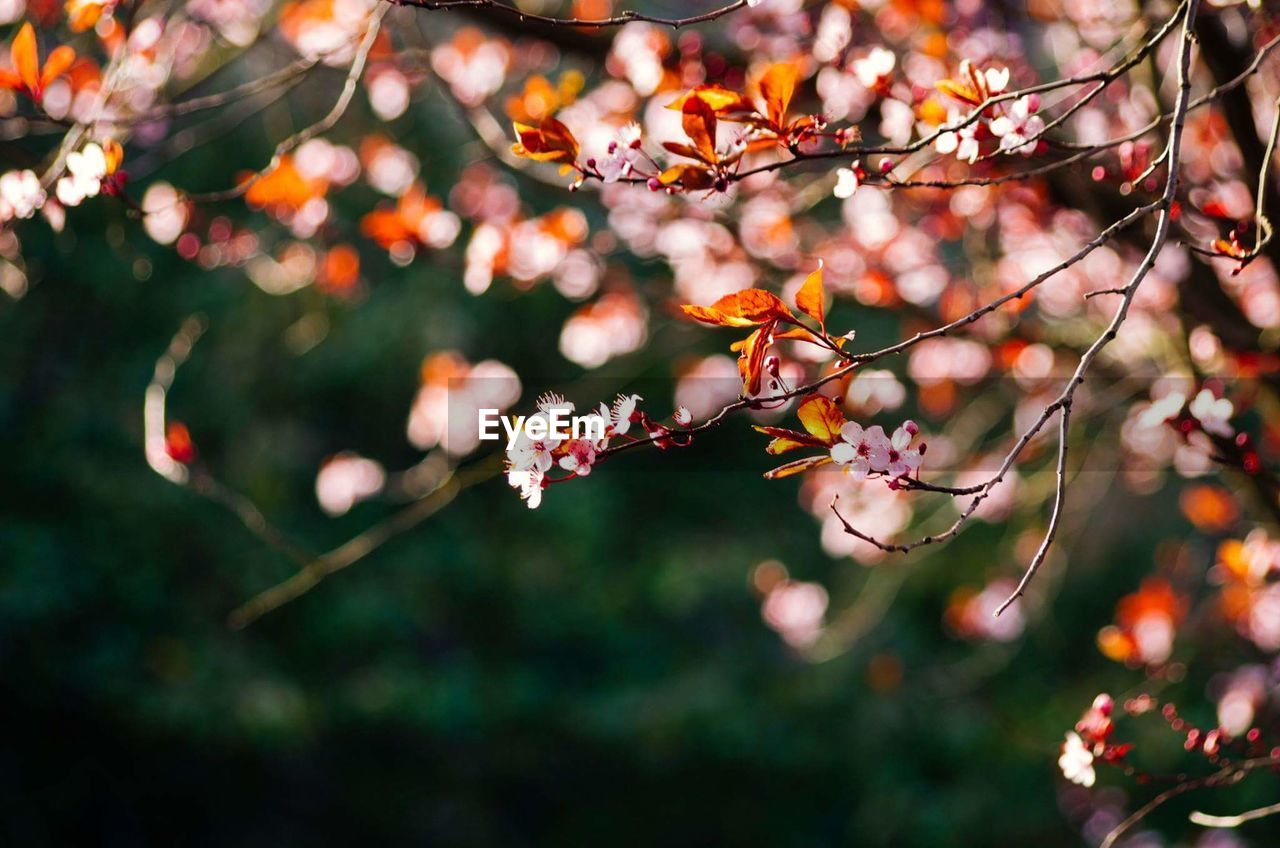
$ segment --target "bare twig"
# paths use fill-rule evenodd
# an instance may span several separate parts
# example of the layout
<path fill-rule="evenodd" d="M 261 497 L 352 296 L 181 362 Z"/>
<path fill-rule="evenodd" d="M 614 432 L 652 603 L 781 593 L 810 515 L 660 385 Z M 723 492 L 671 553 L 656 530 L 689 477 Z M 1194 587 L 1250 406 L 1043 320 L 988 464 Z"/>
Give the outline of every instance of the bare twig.
<path fill-rule="evenodd" d="M 1247 777 L 1252 771 L 1262 768 L 1280 768 L 1280 760 L 1274 757 L 1259 757 L 1228 764 L 1218 771 L 1206 776 L 1182 782 L 1160 793 L 1141 807 L 1110 831 L 1098 848 L 1112 848 L 1119 839 L 1135 825 L 1156 809 L 1171 800 L 1188 792 L 1204 788 L 1235 784 Z"/>
<path fill-rule="evenodd" d="M 1173 215 L 1172 210 L 1178 186 L 1178 168 L 1185 120 L 1190 100 L 1190 75 L 1194 20 L 1198 9 L 1199 0 L 1189 0 L 1184 11 L 1178 69 L 1178 92 L 1168 144 L 1169 172 L 1160 205 L 1157 229 L 1150 248 L 1126 288 L 1121 301 L 1108 328 L 1083 355 L 1070 382 L 1059 399 L 1061 410 L 1056 496 L 1050 523 L 1040 546 L 1016 588 L 995 612 L 997 616 L 1023 594 L 1043 562 L 1055 537 L 1066 491 L 1065 465 L 1067 454 L 1069 417 L 1075 390 L 1083 382 L 1085 374 L 1095 357 L 1117 334 L 1126 317 L 1138 288 L 1156 261 L 1167 240 Z"/>
<path fill-rule="evenodd" d="M 1276 814 L 1280 814 L 1280 802 L 1234 815 L 1224 816 L 1210 815 L 1200 811 L 1194 811 L 1189 815 L 1189 819 L 1192 823 L 1206 827 L 1217 828 L 1235 828 L 1246 822 Z"/>
<path fill-rule="evenodd" d="M 219 202 L 243 196 L 254 185 L 274 170 L 286 154 L 335 126 L 350 105 L 385 16 L 392 6 L 388 4 L 378 7 L 371 15 L 367 28 L 353 59 L 342 89 L 334 105 L 325 116 L 283 140 L 276 146 L 271 159 L 267 165 L 233 188 L 209 193 L 188 195 L 185 199 L 192 202 Z"/>
<path fill-rule="evenodd" d="M 230 614 L 228 621 L 231 627 L 240 629 L 308 592 L 329 576 L 357 562 L 391 539 L 413 528 L 451 503 L 461 491 L 496 476 L 501 469 L 491 460 L 466 471 L 450 471 L 421 498 L 390 517 L 308 563 L 288 579 L 258 594 Z"/>
<path fill-rule="evenodd" d="M 1116 336 L 1126 317 L 1138 288 L 1154 264 L 1168 237 L 1172 218 L 1172 206 L 1177 190 L 1177 164 L 1186 115 L 1189 107 L 1190 80 L 1189 76 L 1192 41 L 1190 32 L 1199 0 L 1191 0 L 1184 8 L 1180 59 L 1178 71 L 1179 91 L 1168 147 L 1171 165 L 1162 199 L 1153 206 L 1159 211 L 1156 233 L 1145 256 L 1124 288 L 1122 300 L 1106 329 L 1083 354 L 1072 377 L 1057 398 L 1046 406 L 1035 422 L 1022 434 L 993 476 L 979 488 L 973 499 L 950 527 L 940 533 L 929 535 L 908 543 L 886 543 L 857 530 L 840 514 L 835 499 L 831 505 L 832 511 L 841 522 L 846 532 L 887 552 L 905 553 L 926 545 L 934 544 L 956 536 L 991 492 L 1005 477 L 1025 448 L 1055 414 L 1061 414 L 1055 503 L 1049 526 L 1039 548 L 1015 590 L 997 611 L 997 616 L 1022 594 L 1044 560 L 1055 538 L 1066 490 L 1067 428 L 1075 393 L 1096 357 Z"/>
<path fill-rule="evenodd" d="M 158 474 L 176 485 L 183 486 L 230 510 L 255 537 L 299 563 L 309 562 L 312 557 L 271 524 L 251 500 L 221 483 L 207 470 L 176 461 L 168 454 L 166 425 L 167 411 L 167 396 L 179 369 L 187 360 L 194 346 L 208 327 L 204 315 L 196 314 L 187 318 L 172 339 L 166 351 L 156 362 L 152 379 L 144 393 L 144 455 L 149 466 Z"/>

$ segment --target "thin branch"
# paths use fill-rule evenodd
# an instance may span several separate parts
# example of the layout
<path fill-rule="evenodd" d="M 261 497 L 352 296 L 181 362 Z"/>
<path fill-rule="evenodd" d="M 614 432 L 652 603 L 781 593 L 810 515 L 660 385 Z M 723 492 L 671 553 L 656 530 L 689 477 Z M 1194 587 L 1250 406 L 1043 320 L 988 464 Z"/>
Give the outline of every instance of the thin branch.
<path fill-rule="evenodd" d="M 379 7 L 372 13 L 367 29 L 352 61 L 342 89 L 334 105 L 324 117 L 283 140 L 277 145 L 268 164 L 235 187 L 221 191 L 188 195 L 185 200 L 198 203 L 223 201 L 243 196 L 254 185 L 274 170 L 285 155 L 310 140 L 332 128 L 344 115 L 352 100 L 381 26 L 382 21 L 392 5 L 387 4 Z"/>
<path fill-rule="evenodd" d="M 310 562 L 312 556 L 288 539 L 286 535 L 273 526 L 250 499 L 222 484 L 206 470 L 175 461 L 168 453 L 166 424 L 167 410 L 167 397 L 179 369 L 188 359 L 194 346 L 208 328 L 203 315 L 197 313 L 187 318 L 173 337 L 165 353 L 156 361 L 152 378 L 144 394 L 143 416 L 144 430 L 144 456 L 151 469 L 174 484 L 185 487 L 230 510 L 255 537 L 299 563 Z"/>
<path fill-rule="evenodd" d="M 1189 815 L 1189 819 L 1192 823 L 1206 827 L 1217 828 L 1235 828 L 1249 821 L 1280 813 L 1280 802 L 1235 815 L 1225 816 L 1210 815 L 1200 811 L 1194 811 Z"/>
<path fill-rule="evenodd" d="M 1171 800 L 1188 792 L 1203 788 L 1235 784 L 1247 777 L 1250 772 L 1260 768 L 1280 768 L 1280 760 L 1270 756 L 1255 758 L 1229 764 L 1218 771 L 1209 775 L 1180 783 L 1160 793 L 1141 807 L 1110 831 L 1098 848 L 1112 848 L 1120 837 L 1156 809 Z"/>
<path fill-rule="evenodd" d="M 1179 93 L 1168 146 L 1171 165 L 1163 196 L 1155 206 L 1159 211 L 1156 233 L 1144 258 L 1124 288 L 1123 298 L 1106 329 L 1083 354 L 1070 380 L 1059 396 L 1046 406 L 1035 422 L 1022 434 L 993 476 L 985 483 L 951 526 L 941 533 L 926 536 L 908 543 L 886 543 L 857 530 L 841 514 L 834 499 L 830 506 L 846 532 L 887 552 L 906 553 L 923 546 L 935 544 L 956 536 L 991 492 L 1004 478 L 1026 446 L 1055 414 L 1062 413 L 1058 461 L 1058 481 L 1053 516 L 1041 546 L 1014 592 L 997 611 L 997 615 L 1022 594 L 1047 554 L 1056 533 L 1066 490 L 1065 466 L 1067 447 L 1066 426 L 1075 393 L 1096 357 L 1116 336 L 1126 317 L 1138 288 L 1154 264 L 1168 237 L 1172 218 L 1171 211 L 1177 188 L 1177 167 L 1185 119 L 1189 107 L 1191 39 L 1190 30 L 1198 5 L 1198 0 L 1189 0 L 1183 17 L 1182 44 L 1178 73 Z"/>
<path fill-rule="evenodd" d="M 1172 207 L 1176 196 L 1182 137 L 1190 99 L 1190 76 L 1192 47 L 1194 43 L 1193 27 L 1200 0 L 1189 0 L 1185 10 L 1178 73 L 1178 95 L 1168 144 L 1169 172 L 1161 201 L 1157 229 L 1150 248 L 1125 290 L 1120 303 L 1108 328 L 1082 356 L 1072 380 L 1059 398 L 1061 410 L 1056 496 L 1051 521 L 1040 546 L 1016 588 L 995 612 L 997 616 L 1022 595 L 1044 561 L 1055 537 L 1067 487 L 1065 473 L 1070 412 L 1075 390 L 1082 383 L 1089 366 L 1099 353 L 1117 334 L 1126 317 L 1138 288 L 1156 261 L 1167 240 L 1172 219 Z"/>
<path fill-rule="evenodd" d="M 494 463 L 490 462 L 464 472 L 449 472 L 420 499 L 388 518 L 308 563 L 291 577 L 256 595 L 229 615 L 228 622 L 232 628 L 241 629 L 313 589 L 327 577 L 348 567 L 368 555 L 391 539 L 413 528 L 448 505 L 465 489 L 494 477 L 501 471 Z"/>

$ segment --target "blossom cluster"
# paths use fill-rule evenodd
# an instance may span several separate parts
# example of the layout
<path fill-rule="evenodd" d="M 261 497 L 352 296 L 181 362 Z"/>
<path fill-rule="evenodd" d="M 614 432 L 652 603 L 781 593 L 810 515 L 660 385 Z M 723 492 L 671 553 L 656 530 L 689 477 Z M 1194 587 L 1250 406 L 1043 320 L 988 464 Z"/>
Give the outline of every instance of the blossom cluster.
<path fill-rule="evenodd" d="M 651 419 L 638 405 L 642 398 L 637 394 L 619 395 L 611 405 L 602 401 L 594 411 L 577 417 L 583 437 L 565 437 L 552 426 L 554 419 L 566 418 L 575 411 L 575 405 L 560 395 L 546 393 L 537 400 L 537 412 L 527 417 L 506 450 L 505 468 L 508 485 L 517 490 L 531 509 L 541 504 L 543 490 L 552 483 L 589 475 L 597 461 L 607 454 L 612 442 L 632 443 L 643 441 L 632 434 L 633 425 L 638 425 L 655 446 L 665 448 L 679 443 L 676 431 Z M 672 417 L 675 428 L 686 426 L 692 422 L 686 410 L 678 408 Z M 531 431 L 540 431 L 547 435 L 532 435 Z M 556 470 L 563 472 L 560 476 L 552 476 Z M 537 421 L 537 426 L 530 428 L 530 423 Z"/>

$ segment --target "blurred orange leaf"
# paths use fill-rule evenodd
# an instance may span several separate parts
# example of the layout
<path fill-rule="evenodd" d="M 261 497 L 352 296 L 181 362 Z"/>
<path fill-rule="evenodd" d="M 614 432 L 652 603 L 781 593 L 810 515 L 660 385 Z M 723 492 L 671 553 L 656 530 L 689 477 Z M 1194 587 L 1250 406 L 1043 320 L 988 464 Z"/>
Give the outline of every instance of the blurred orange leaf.
<path fill-rule="evenodd" d="M 41 99 L 45 87 L 66 72 L 75 61 L 75 50 L 66 46 L 59 46 L 52 51 L 41 68 L 36 36 L 32 26 L 28 21 L 16 34 L 10 46 L 12 70 L 0 70 L 0 88 L 24 91 L 37 101 Z"/>

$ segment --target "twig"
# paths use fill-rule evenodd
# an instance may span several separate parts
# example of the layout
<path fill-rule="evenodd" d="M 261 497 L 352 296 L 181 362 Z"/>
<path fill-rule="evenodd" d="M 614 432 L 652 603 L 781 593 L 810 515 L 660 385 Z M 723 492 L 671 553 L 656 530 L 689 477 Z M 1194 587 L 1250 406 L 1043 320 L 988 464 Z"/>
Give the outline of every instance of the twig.
<path fill-rule="evenodd" d="M 207 322 L 203 315 L 197 313 L 187 318 L 172 339 L 166 351 L 156 362 L 152 379 L 144 394 L 144 456 L 149 466 L 158 474 L 176 485 L 185 487 L 230 510 L 255 537 L 299 563 L 309 562 L 313 557 L 291 541 L 270 523 L 252 501 L 221 483 L 206 470 L 176 461 L 168 454 L 166 429 L 167 397 L 179 369 L 188 359 L 194 346 L 207 329 Z"/>
<path fill-rule="evenodd" d="M 1280 767 L 1280 760 L 1273 757 L 1259 757 L 1229 764 L 1218 771 L 1209 775 L 1180 783 L 1160 793 L 1141 807 L 1110 831 L 1100 844 L 1099 848 L 1112 848 L 1121 836 L 1152 812 L 1170 800 L 1193 790 L 1237 783 L 1254 770 L 1267 767 L 1276 768 Z"/>
<path fill-rule="evenodd" d="M 1194 811 L 1189 815 L 1189 819 L 1192 823 L 1206 827 L 1217 828 L 1234 828 L 1249 821 L 1280 813 L 1280 802 L 1235 815 L 1225 816 L 1210 815 L 1199 811 Z"/>
<path fill-rule="evenodd" d="M 461 491 L 496 476 L 500 469 L 493 463 L 489 462 L 464 472 L 450 472 L 420 499 L 388 518 L 308 563 L 291 577 L 259 593 L 230 614 L 228 622 L 231 627 L 240 629 L 308 592 L 329 576 L 355 563 L 391 539 L 413 528 L 451 503 Z"/>
<path fill-rule="evenodd" d="M 274 170 L 285 155 L 310 140 L 332 128 L 344 115 L 352 100 L 384 18 L 391 6 L 387 4 L 379 7 L 372 13 L 367 29 L 353 59 L 341 92 L 334 105 L 324 117 L 280 142 L 276 147 L 269 163 L 233 188 L 215 192 L 188 195 L 185 199 L 195 203 L 224 201 L 242 196 L 254 185 Z"/>
<path fill-rule="evenodd" d="M 1161 201 L 1156 233 L 1149 250 L 1130 281 L 1108 328 L 1083 355 L 1070 382 L 1059 399 L 1061 412 L 1056 496 L 1051 521 L 1040 546 L 1016 588 L 995 612 L 997 616 L 1022 595 L 1042 564 L 1055 537 L 1066 490 L 1065 464 L 1067 455 L 1067 432 L 1071 406 L 1076 388 L 1083 382 L 1085 373 L 1096 356 L 1117 334 L 1126 317 L 1138 288 L 1154 264 L 1168 237 L 1172 218 L 1172 207 L 1178 187 L 1178 169 L 1184 125 L 1190 99 L 1190 74 L 1192 46 L 1194 42 L 1192 29 L 1200 0 L 1189 0 L 1185 9 L 1178 74 L 1178 95 L 1168 144 L 1169 172 Z"/>

